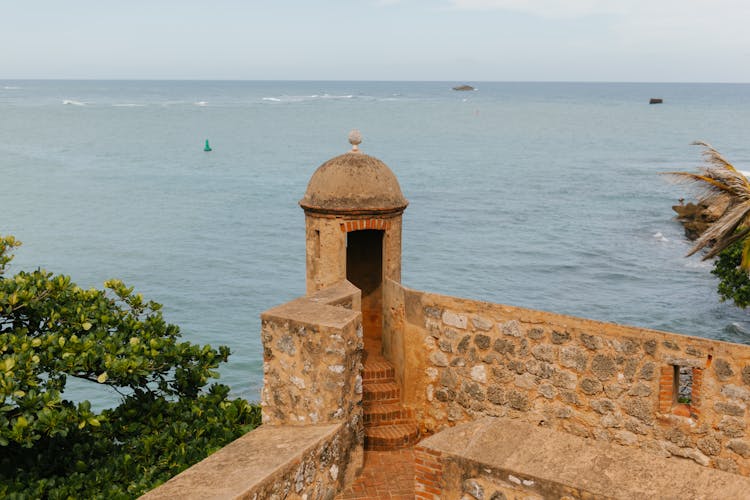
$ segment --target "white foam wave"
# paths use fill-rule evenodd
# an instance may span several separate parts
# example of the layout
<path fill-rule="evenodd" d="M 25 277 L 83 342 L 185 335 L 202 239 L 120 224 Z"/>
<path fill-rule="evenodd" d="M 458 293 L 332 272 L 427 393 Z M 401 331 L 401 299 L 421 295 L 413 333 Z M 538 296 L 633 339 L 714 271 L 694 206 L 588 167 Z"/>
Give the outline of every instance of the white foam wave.
<path fill-rule="evenodd" d="M 21 87 L 17 86 L 3 86 L 2 89 L 5 90 L 21 90 Z"/>
<path fill-rule="evenodd" d="M 130 108 L 141 107 L 145 107 L 145 105 L 143 104 L 129 103 L 117 103 L 119 104 L 114 104 L 111 106 L 116 107 L 125 107 Z"/>
<path fill-rule="evenodd" d="M 85 106 L 86 106 L 86 104 L 82 102 L 74 100 L 64 100 L 63 99 L 62 104 L 65 105 Z"/>
<path fill-rule="evenodd" d="M 353 99 L 356 97 L 350 94 L 342 95 L 335 95 L 325 93 L 327 94 L 319 94 L 296 96 L 283 95 L 276 97 L 263 97 L 261 100 L 271 102 L 289 102 L 293 103 L 317 100 L 344 100 Z"/>
<path fill-rule="evenodd" d="M 740 170 L 738 171 L 746 177 L 750 178 L 750 171 L 746 171 Z"/>
<path fill-rule="evenodd" d="M 204 101 L 200 101 L 193 103 L 197 106 L 204 107 L 208 105 L 208 102 Z"/>
<path fill-rule="evenodd" d="M 661 242 L 667 242 L 669 241 L 666 237 L 665 238 L 661 232 L 656 232 L 658 233 L 653 234 L 653 238 Z"/>

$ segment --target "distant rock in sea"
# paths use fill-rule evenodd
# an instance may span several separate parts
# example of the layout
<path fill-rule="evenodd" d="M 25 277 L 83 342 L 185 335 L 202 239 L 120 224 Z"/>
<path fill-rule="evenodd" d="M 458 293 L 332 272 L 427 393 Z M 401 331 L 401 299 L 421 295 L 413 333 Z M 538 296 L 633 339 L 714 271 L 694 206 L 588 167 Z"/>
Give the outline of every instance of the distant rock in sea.
<path fill-rule="evenodd" d="M 455 86 L 451 89 L 453 90 L 456 91 L 471 91 L 476 90 L 475 88 L 469 85 L 460 85 L 459 86 Z"/>
<path fill-rule="evenodd" d="M 663 99 L 661 98 L 652 98 L 649 100 L 649 104 L 659 104 L 663 103 Z"/>

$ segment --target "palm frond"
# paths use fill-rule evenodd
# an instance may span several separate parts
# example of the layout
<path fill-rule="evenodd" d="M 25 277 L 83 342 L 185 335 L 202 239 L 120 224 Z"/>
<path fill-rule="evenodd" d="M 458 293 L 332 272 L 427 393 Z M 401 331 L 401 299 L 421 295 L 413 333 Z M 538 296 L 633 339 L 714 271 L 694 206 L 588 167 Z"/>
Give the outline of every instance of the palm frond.
<path fill-rule="evenodd" d="M 719 253 L 730 244 L 728 242 L 734 234 L 736 229 L 743 223 L 750 212 L 750 202 L 744 202 L 729 207 L 723 215 L 709 226 L 709 228 L 696 240 L 694 245 L 686 256 L 691 256 L 707 246 L 713 245 L 711 252 Z"/>

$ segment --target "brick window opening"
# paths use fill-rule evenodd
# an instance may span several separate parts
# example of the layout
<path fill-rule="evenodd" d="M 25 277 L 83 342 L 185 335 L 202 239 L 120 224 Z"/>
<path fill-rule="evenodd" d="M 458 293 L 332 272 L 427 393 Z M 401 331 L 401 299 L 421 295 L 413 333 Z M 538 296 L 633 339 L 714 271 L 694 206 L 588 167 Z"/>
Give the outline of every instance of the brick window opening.
<path fill-rule="evenodd" d="M 662 366 L 660 382 L 659 403 L 659 411 L 664 414 L 672 414 L 697 419 L 700 415 L 700 397 L 703 371 L 701 368 L 676 365 Z"/>
<path fill-rule="evenodd" d="M 676 403 L 689 405 L 692 403 L 693 381 L 693 368 L 682 366 L 674 366 L 674 379 Z"/>

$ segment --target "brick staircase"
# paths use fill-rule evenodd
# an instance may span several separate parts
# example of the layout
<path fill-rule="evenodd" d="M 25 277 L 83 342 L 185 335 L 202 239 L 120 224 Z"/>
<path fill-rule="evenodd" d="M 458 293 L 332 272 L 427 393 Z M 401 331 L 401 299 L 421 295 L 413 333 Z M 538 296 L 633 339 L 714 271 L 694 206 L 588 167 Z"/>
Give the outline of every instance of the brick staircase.
<path fill-rule="evenodd" d="M 404 407 L 401 403 L 400 394 L 400 389 L 395 382 L 395 369 L 379 352 L 379 348 L 367 352 L 364 365 L 363 382 L 363 408 L 365 432 L 365 449 L 369 450 L 386 451 L 409 447 L 418 441 L 419 437 L 418 427 L 413 415 L 413 411 Z"/>

